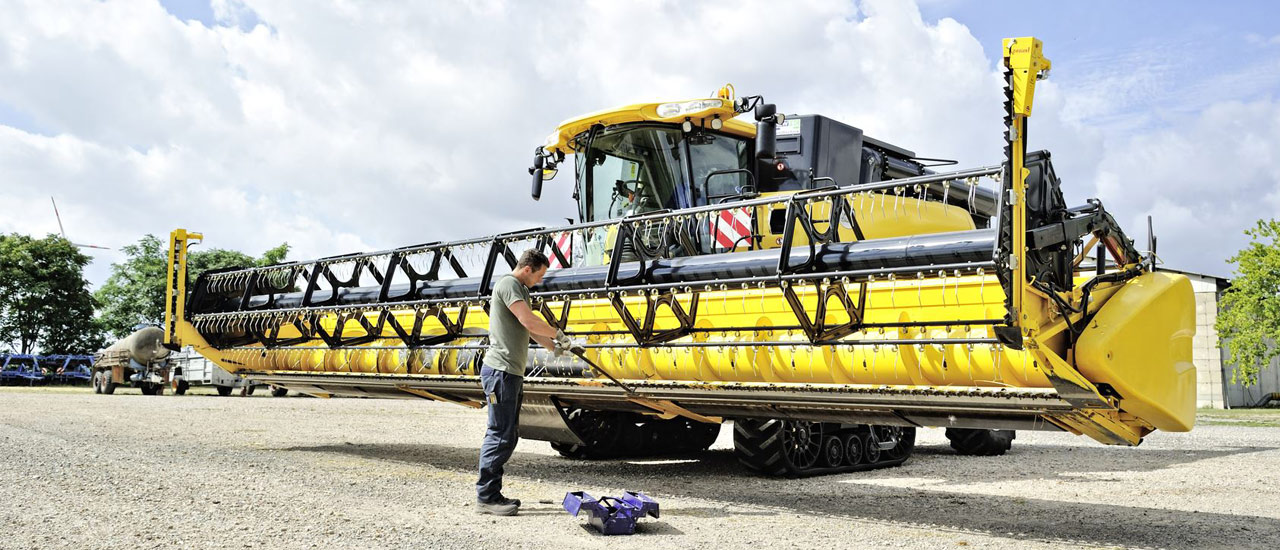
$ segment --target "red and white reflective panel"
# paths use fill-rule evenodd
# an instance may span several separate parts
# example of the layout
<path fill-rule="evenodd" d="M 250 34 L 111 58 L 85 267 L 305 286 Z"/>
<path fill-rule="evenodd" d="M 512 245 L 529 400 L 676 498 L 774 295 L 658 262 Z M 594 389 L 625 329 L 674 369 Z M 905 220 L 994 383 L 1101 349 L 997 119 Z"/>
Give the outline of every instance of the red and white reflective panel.
<path fill-rule="evenodd" d="M 555 241 L 555 246 L 567 261 L 572 261 L 572 234 L 569 232 L 563 232 L 556 236 Z M 559 262 L 559 257 L 552 253 L 550 259 L 550 269 L 556 269 L 566 267 Z"/>
<path fill-rule="evenodd" d="M 721 211 L 711 219 L 711 229 L 712 235 L 717 245 L 722 248 L 729 249 L 733 248 L 740 242 L 749 242 L 742 239 L 751 236 L 751 216 L 747 208 L 735 208 Z"/>

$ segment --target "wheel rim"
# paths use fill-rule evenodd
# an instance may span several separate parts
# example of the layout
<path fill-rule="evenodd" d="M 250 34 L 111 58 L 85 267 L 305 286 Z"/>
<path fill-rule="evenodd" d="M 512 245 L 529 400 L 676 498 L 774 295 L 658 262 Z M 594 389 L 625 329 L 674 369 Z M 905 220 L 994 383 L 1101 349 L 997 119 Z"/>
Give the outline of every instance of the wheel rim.
<path fill-rule="evenodd" d="M 784 421 L 782 430 L 784 451 L 789 463 L 796 468 L 808 468 L 813 466 L 821 455 L 822 443 L 822 429 L 820 424 L 806 421 Z"/>
<path fill-rule="evenodd" d="M 830 436 L 826 442 L 824 452 L 826 463 L 829 466 L 834 467 L 842 465 L 844 458 L 844 447 L 843 443 L 838 437 Z"/>
<path fill-rule="evenodd" d="M 846 451 L 845 456 L 849 465 L 856 465 L 861 463 L 863 448 L 862 441 L 857 435 L 849 437 L 846 443 Z"/>
<path fill-rule="evenodd" d="M 874 463 L 879 461 L 880 459 L 881 452 L 878 445 L 878 441 L 876 437 L 874 427 L 871 432 L 866 437 L 864 455 L 867 463 Z"/>
<path fill-rule="evenodd" d="M 879 438 L 881 442 L 893 442 L 895 446 L 883 452 L 888 460 L 895 460 L 903 457 L 905 453 L 905 439 L 903 436 L 902 428 L 894 426 L 880 427 L 881 431 Z"/>

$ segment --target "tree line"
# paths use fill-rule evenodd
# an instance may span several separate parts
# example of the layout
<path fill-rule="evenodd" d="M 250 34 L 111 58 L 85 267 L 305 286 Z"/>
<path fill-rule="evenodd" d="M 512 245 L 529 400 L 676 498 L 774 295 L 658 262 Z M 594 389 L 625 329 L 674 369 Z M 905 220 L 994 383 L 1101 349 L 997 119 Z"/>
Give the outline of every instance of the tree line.
<path fill-rule="evenodd" d="M 123 262 L 112 264 L 108 280 L 94 292 L 82 273 L 91 259 L 63 237 L 52 235 L 39 239 L 17 233 L 0 235 L 0 351 L 49 354 L 88 354 L 103 348 L 110 342 L 128 335 L 139 325 L 159 325 L 163 321 L 166 286 L 168 242 L 149 234 L 122 249 L 126 256 Z M 188 276 L 190 281 L 206 270 L 267 265 L 284 262 L 290 245 L 283 243 L 255 258 L 239 251 L 223 249 L 192 250 L 188 258 Z"/>

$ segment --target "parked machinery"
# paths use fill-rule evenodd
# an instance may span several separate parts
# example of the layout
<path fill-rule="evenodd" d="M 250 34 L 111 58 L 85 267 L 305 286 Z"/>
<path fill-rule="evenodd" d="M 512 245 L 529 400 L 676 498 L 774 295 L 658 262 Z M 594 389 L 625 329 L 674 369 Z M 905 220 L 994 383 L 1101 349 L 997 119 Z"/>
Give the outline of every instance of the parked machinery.
<path fill-rule="evenodd" d="M 161 395 L 169 381 L 169 369 L 166 359 L 171 351 L 164 346 L 165 332 L 161 328 L 152 326 L 142 328 L 95 354 L 93 368 L 92 382 L 95 393 L 112 394 L 119 386 L 138 387 L 144 395 Z"/>
<path fill-rule="evenodd" d="M 41 356 L 28 354 L 6 354 L 0 356 L 0 385 L 23 385 L 30 386 L 46 384 L 51 377 L 45 372 L 40 363 Z"/>
<path fill-rule="evenodd" d="M 532 293 L 535 312 L 585 342 L 590 363 L 533 350 L 526 379 L 521 435 L 550 441 L 566 456 L 623 456 L 704 448 L 714 441 L 722 419 L 734 420 L 737 456 L 750 468 L 772 474 L 803 475 L 896 465 L 911 455 L 917 427 L 946 427 L 956 449 L 971 454 L 1003 453 L 1016 429 L 1065 430 L 1109 444 L 1136 445 L 1153 430 L 1186 431 L 1193 426 L 1195 370 L 1190 362 L 1195 300 L 1184 276 L 1155 272 L 1098 201 L 1067 208 L 1048 152 L 1024 152 L 1035 84 L 1050 68 L 1037 39 L 1019 38 L 1004 41 L 1006 144 L 1001 164 L 938 174 L 913 152 L 863 135 L 861 130 L 821 116 L 783 116 L 758 96 L 736 99 L 730 86 L 708 99 L 626 106 L 565 121 L 536 153 L 532 172 L 535 199 L 561 162 L 572 154 L 580 216 L 574 225 L 262 267 L 205 272 L 186 290 L 186 247 L 203 236 L 178 229 L 171 236 L 166 343 L 192 347 L 227 370 L 310 394 L 424 398 L 481 407 L 478 375 L 485 343 L 487 297 L 495 280 L 528 247 L 547 251 L 554 267 Z M 1096 247 L 1097 267 L 1082 268 L 1082 259 Z M 755 125 L 734 117 L 753 112 Z"/>
<path fill-rule="evenodd" d="M 183 395 L 192 387 L 213 387 L 220 396 L 230 396 L 239 388 L 244 394 L 251 395 L 257 386 L 265 385 L 228 372 L 189 348 L 185 348 L 168 356 L 171 378 L 171 386 L 176 395 Z M 280 396 L 287 394 L 287 389 L 272 387 L 273 395 Z"/>
<path fill-rule="evenodd" d="M 92 378 L 92 369 L 93 355 L 70 355 L 60 354 L 40 356 L 39 362 L 52 373 L 51 379 L 55 383 L 75 385 L 90 385 Z"/>

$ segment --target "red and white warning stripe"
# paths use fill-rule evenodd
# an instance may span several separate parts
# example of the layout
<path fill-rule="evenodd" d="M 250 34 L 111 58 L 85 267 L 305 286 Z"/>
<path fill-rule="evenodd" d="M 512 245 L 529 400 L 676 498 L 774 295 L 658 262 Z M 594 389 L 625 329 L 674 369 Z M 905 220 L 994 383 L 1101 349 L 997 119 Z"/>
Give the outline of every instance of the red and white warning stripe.
<path fill-rule="evenodd" d="M 567 261 L 572 261 L 572 236 L 571 232 L 563 232 L 556 236 L 555 246 Z M 550 269 L 559 269 L 567 266 L 561 264 L 557 255 L 553 253 L 550 256 Z"/>
<path fill-rule="evenodd" d="M 737 208 L 719 211 L 718 216 L 711 218 L 711 231 L 716 244 L 723 249 L 731 249 L 741 243 L 750 242 L 742 239 L 751 235 L 751 216 L 747 208 Z"/>

